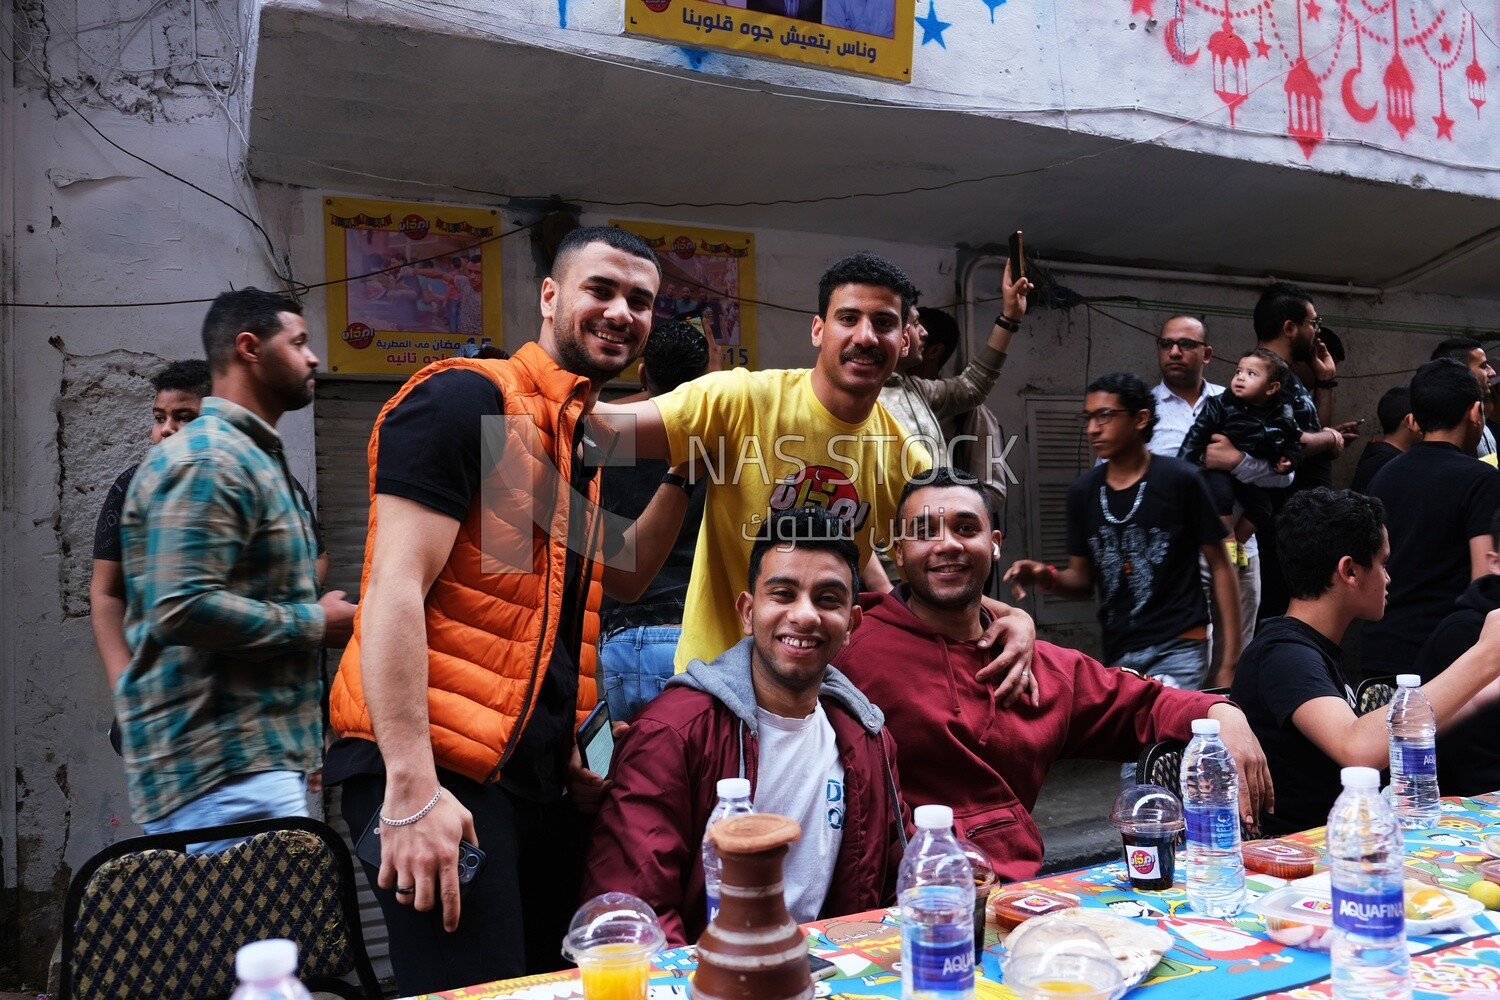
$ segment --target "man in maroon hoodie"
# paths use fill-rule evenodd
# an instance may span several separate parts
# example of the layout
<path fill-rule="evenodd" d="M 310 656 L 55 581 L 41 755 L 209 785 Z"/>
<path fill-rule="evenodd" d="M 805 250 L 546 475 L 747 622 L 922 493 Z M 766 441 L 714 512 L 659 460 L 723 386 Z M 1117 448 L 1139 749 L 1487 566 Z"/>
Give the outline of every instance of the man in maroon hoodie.
<path fill-rule="evenodd" d="M 773 515 L 751 547 L 748 589 L 735 602 L 746 638 L 708 664 L 696 659 L 641 711 L 620 741 L 611 770 L 612 786 L 600 809 L 588 853 L 583 897 L 612 890 L 631 892 L 653 906 L 672 947 L 696 941 L 707 923 L 701 844 L 720 778 L 749 778 L 755 811 L 787 814 L 802 824 L 802 835 L 787 854 L 784 877 L 788 908 L 799 923 L 891 904 L 906 832 L 895 768 L 895 749 L 880 711 L 829 662 L 860 621 L 858 552 L 845 523 L 821 508 L 797 508 Z"/>
<path fill-rule="evenodd" d="M 1043 858 L 1043 841 L 1030 813 L 1051 764 L 1061 758 L 1133 760 L 1145 746 L 1162 739 L 1188 739 L 1193 718 L 1216 718 L 1241 774 L 1241 819 L 1248 828 L 1272 794 L 1266 760 L 1242 712 L 1225 698 L 1170 688 L 1127 671 L 1108 668 L 1081 653 L 1037 640 L 1033 661 L 1041 697 L 1000 707 L 990 688 L 973 677 L 987 656 L 973 644 L 986 624 L 979 597 L 1000 554 L 1001 533 L 992 529 L 987 496 L 968 473 L 940 467 L 908 484 L 901 499 L 893 556 L 906 582 L 887 595 L 864 594 L 862 624 L 834 662 L 881 709 L 898 744 L 903 796 L 912 807 L 932 802 L 953 805 L 957 832 L 987 852 L 1004 882 L 1034 877 Z"/>

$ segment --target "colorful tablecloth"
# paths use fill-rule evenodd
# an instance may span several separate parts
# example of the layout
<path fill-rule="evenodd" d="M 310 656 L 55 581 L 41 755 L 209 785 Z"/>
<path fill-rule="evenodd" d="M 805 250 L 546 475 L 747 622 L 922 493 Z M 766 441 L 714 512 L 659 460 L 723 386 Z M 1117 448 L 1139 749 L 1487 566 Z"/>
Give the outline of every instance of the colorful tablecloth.
<path fill-rule="evenodd" d="M 1249 913 L 1227 920 L 1199 917 L 1188 908 L 1179 859 L 1177 884 L 1161 893 L 1130 890 L 1123 860 L 1024 884 L 1076 896 L 1084 906 L 1107 907 L 1130 918 L 1153 922 L 1173 935 L 1175 945 L 1131 996 L 1146 1000 L 1191 1000 L 1273 996 L 1289 1000 L 1330 997 L 1328 954 L 1281 945 L 1269 939 L 1261 919 Z M 810 950 L 836 964 L 840 976 L 818 985 L 818 996 L 842 1000 L 873 1000 L 899 997 L 899 924 L 896 910 L 881 910 L 817 922 L 808 926 Z M 1463 893 L 1478 878 L 1477 863 L 1489 859 L 1479 847 L 1485 834 L 1500 834 L 1500 793 L 1468 799 L 1446 799 L 1437 828 L 1407 834 L 1407 876 Z M 1500 912 L 1484 912 L 1448 934 L 1411 938 L 1416 998 L 1448 997 L 1500 988 Z M 566 1000 L 583 997 L 575 972 L 566 972 L 505 981 L 432 995 L 431 1000 Z M 688 977 L 695 965 L 691 947 L 659 954 L 651 984 L 651 1000 L 688 997 Z M 1001 982 L 1000 962 L 1004 950 L 991 930 L 976 990 L 979 1000 L 1010 1000 L 1016 995 Z M 1254 896 L 1286 884 L 1281 879 L 1250 873 L 1247 887 Z M 1287 838 L 1320 849 L 1324 846 L 1324 830 L 1318 829 Z"/>

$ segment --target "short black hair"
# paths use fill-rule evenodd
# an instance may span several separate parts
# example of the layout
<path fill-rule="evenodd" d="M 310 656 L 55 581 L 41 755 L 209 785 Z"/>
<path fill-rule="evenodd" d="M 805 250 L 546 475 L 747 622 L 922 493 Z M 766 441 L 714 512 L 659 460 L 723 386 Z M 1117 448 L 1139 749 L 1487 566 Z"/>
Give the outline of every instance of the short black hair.
<path fill-rule="evenodd" d="M 647 386 L 652 395 L 669 392 L 681 384 L 696 378 L 706 371 L 709 360 L 709 346 L 707 337 L 696 325 L 684 320 L 669 320 L 655 327 L 650 333 L 643 354 Z"/>
<path fill-rule="evenodd" d="M 202 330 L 202 337 L 206 358 L 213 372 L 219 375 L 227 370 L 234 355 L 236 338 L 240 332 L 250 332 L 263 339 L 275 336 L 282 328 L 281 313 L 302 314 L 302 306 L 291 298 L 252 287 L 222 293 L 216 297 L 205 318 Z"/>
<path fill-rule="evenodd" d="M 1315 599 L 1330 589 L 1339 561 L 1349 555 L 1358 565 L 1370 567 L 1381 546 L 1386 516 L 1385 507 L 1380 499 L 1355 492 L 1319 487 L 1297 492 L 1286 503 L 1276 520 L 1277 547 L 1290 596 L 1299 599 Z"/>
<path fill-rule="evenodd" d="M 1482 390 L 1472 371 L 1462 362 L 1449 358 L 1441 358 L 1423 364 L 1412 377 L 1410 385 L 1411 414 L 1418 427 L 1425 433 L 1449 430 L 1460 426 L 1474 404 L 1482 401 Z"/>
<path fill-rule="evenodd" d="M 766 551 L 781 545 L 790 545 L 795 548 L 810 551 L 830 551 L 847 563 L 851 574 L 851 602 L 860 590 L 859 551 L 848 522 L 824 509 L 816 507 L 799 507 L 773 513 L 764 524 L 752 544 L 748 574 L 749 589 L 753 592 L 759 577 L 761 564 Z"/>
<path fill-rule="evenodd" d="M 170 362 L 151 380 L 154 393 L 166 391 L 179 391 L 203 397 L 209 394 L 211 386 L 211 375 L 208 363 L 200 359 L 188 359 Z"/>
<path fill-rule="evenodd" d="M 826 318 L 831 296 L 837 288 L 853 284 L 886 288 L 899 295 L 901 302 L 901 322 L 905 323 L 918 291 L 905 272 L 889 260 L 869 252 L 859 252 L 838 260 L 825 271 L 819 280 L 818 316 Z"/>
<path fill-rule="evenodd" d="M 1143 434 L 1145 441 L 1149 442 L 1153 434 L 1158 419 L 1154 397 L 1143 381 L 1133 373 L 1117 372 L 1100 376 L 1087 386 L 1087 393 L 1100 392 L 1114 394 L 1119 397 L 1125 409 L 1133 414 L 1142 410 L 1149 410 L 1150 418 Z"/>
<path fill-rule="evenodd" d="M 1377 418 L 1384 434 L 1392 434 L 1400 427 L 1405 417 L 1411 413 L 1411 393 L 1409 383 L 1392 387 L 1384 393 L 1377 405 Z"/>
<path fill-rule="evenodd" d="M 960 332 L 956 319 L 948 313 L 934 307 L 920 307 L 918 312 L 921 323 L 928 333 L 928 344 L 938 344 L 944 348 L 942 363 L 946 363 L 955 354 L 960 338 Z"/>
<path fill-rule="evenodd" d="M 1482 349 L 1482 344 L 1473 338 L 1462 336 L 1455 336 L 1443 340 L 1434 348 L 1430 356 L 1431 360 L 1450 358 L 1467 364 L 1470 354 L 1477 349 Z"/>
<path fill-rule="evenodd" d="M 573 229 L 560 241 L 553 258 L 551 275 L 555 278 L 563 272 L 567 259 L 588 245 L 599 243 L 648 261 L 653 265 L 660 281 L 663 276 L 660 260 L 648 244 L 639 236 L 617 226 L 592 226 Z"/>
<path fill-rule="evenodd" d="M 1299 325 L 1306 321 L 1308 308 L 1312 302 L 1310 295 L 1298 285 L 1288 282 L 1274 282 L 1264 289 L 1254 309 L 1253 324 L 1258 343 L 1267 343 L 1279 338 L 1285 322 L 1290 321 Z"/>
<path fill-rule="evenodd" d="M 898 518 L 903 514 L 908 500 L 915 492 L 928 488 L 963 488 L 972 490 L 981 498 L 988 513 L 992 515 L 996 513 L 991 496 L 977 477 L 965 470 L 946 466 L 939 466 L 917 475 L 905 484 L 897 506 Z"/>
<path fill-rule="evenodd" d="M 1290 372 L 1290 368 L 1286 361 L 1274 352 L 1264 348 L 1258 347 L 1247 351 L 1240 356 L 1239 361 L 1253 358 L 1264 362 L 1268 368 L 1268 381 L 1281 383 L 1285 387 Z"/>

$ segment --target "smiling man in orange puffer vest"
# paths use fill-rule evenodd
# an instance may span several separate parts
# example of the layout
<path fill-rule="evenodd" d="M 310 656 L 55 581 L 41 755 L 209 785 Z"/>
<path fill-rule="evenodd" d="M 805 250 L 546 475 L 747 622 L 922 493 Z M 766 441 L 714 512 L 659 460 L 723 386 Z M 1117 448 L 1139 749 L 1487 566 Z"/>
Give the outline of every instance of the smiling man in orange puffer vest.
<path fill-rule="evenodd" d="M 426 993 L 559 967 L 558 949 L 576 900 L 580 813 L 596 810 L 604 780 L 580 765 L 573 732 L 596 703 L 595 667 L 601 593 L 635 596 L 602 563 L 599 464 L 610 445 L 586 421 L 601 388 L 634 361 L 645 347 L 661 271 L 647 244 L 620 228 L 577 229 L 562 241 L 540 294 L 541 334 L 507 360 L 454 358 L 416 373 L 380 411 L 369 444 L 372 501 L 359 616 L 332 690 L 329 711 L 340 740 L 328 752 L 324 776 L 343 787 L 343 815 L 356 837 L 372 823 L 380 832 L 380 867 L 366 865 L 390 928 L 392 961 L 401 995 Z M 667 520 L 651 535 L 673 538 L 688 499 L 682 490 L 665 484 L 640 522 L 643 536 L 658 514 Z M 486 865 L 460 895 L 457 875 L 460 838 L 486 852 Z"/>

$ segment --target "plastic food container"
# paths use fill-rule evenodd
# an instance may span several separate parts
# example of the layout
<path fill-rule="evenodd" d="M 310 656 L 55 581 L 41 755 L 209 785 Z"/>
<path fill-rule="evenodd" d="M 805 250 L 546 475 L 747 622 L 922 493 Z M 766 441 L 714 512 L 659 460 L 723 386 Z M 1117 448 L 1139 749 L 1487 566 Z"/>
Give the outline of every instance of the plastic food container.
<path fill-rule="evenodd" d="M 1308 950 L 1328 951 L 1332 946 L 1333 911 L 1330 893 L 1294 885 L 1287 885 L 1266 894 L 1249 904 L 1248 909 L 1262 917 L 1271 938 L 1279 943 Z"/>
<path fill-rule="evenodd" d="M 991 894 L 988 908 L 991 916 L 1002 931 L 1010 931 L 1027 920 L 1040 915 L 1078 907 L 1080 901 L 1070 897 L 1038 889 L 1012 889 Z"/>
<path fill-rule="evenodd" d="M 1319 859 L 1319 854 L 1314 850 L 1305 846 L 1280 840 L 1249 841 L 1243 845 L 1244 864 L 1247 869 L 1263 874 L 1291 881 L 1311 876 Z"/>
<path fill-rule="evenodd" d="M 1500 860 L 1491 860 L 1480 864 L 1478 870 L 1482 877 L 1488 881 L 1500 884 Z"/>

